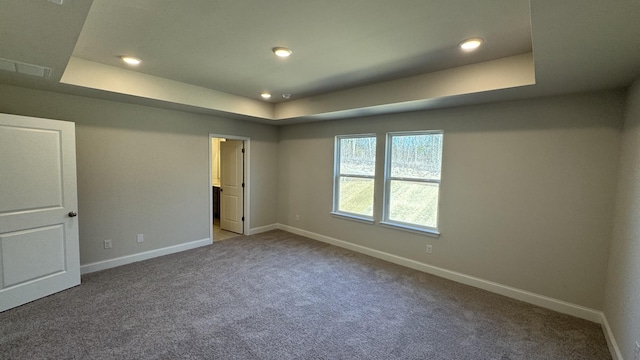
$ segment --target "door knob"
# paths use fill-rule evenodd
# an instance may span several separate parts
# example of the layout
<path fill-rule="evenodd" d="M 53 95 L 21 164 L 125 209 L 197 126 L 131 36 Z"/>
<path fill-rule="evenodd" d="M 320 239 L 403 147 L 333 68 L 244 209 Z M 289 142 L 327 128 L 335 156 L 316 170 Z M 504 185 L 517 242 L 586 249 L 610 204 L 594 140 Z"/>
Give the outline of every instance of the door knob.
<path fill-rule="evenodd" d="M 77 215 L 78 214 L 74 211 L 72 211 L 68 213 L 68 216 L 71 217 L 76 217 Z"/>

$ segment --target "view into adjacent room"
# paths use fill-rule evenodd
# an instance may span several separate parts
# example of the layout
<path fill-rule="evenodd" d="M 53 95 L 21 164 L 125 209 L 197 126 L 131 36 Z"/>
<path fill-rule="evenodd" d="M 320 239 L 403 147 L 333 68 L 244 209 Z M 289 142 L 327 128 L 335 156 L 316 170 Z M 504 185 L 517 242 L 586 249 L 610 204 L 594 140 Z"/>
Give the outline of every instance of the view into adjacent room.
<path fill-rule="evenodd" d="M 213 241 L 219 241 L 235 237 L 244 233 L 244 140 L 233 140 L 222 137 L 211 137 L 211 177 L 212 193 Z"/>

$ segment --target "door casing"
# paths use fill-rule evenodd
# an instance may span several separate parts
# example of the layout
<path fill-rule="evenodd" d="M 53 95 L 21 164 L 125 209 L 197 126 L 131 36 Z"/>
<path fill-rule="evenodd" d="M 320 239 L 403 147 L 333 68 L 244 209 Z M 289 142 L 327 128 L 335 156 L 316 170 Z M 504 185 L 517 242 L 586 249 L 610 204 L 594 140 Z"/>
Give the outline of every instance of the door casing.
<path fill-rule="evenodd" d="M 233 135 L 210 133 L 208 143 L 209 173 L 209 195 L 210 203 L 209 210 L 210 214 L 209 219 L 209 232 L 213 238 L 213 202 L 212 173 L 212 138 L 223 138 L 231 140 L 239 140 L 244 142 L 244 147 L 245 151 L 244 156 L 244 181 L 245 183 L 243 205 L 244 209 L 243 235 L 249 235 L 249 229 L 251 229 L 250 202 L 251 187 L 250 166 L 251 152 L 250 148 L 251 142 L 249 137 Z"/>

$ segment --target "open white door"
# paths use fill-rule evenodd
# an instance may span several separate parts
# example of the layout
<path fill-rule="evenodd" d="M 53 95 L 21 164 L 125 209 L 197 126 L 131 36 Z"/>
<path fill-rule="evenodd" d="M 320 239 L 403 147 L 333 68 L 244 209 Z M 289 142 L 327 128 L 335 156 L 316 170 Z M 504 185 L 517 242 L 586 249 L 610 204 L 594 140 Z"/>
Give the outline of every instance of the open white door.
<path fill-rule="evenodd" d="M 0 312 L 80 284 L 80 270 L 77 210 L 75 139 L 75 123 L 69 122 L 0 114 Z"/>
<path fill-rule="evenodd" d="M 237 233 L 243 234 L 244 208 L 243 210 L 244 198 L 244 151 L 244 142 L 239 140 L 228 140 L 220 143 L 221 174 L 220 205 L 220 228 L 226 230 Z"/>

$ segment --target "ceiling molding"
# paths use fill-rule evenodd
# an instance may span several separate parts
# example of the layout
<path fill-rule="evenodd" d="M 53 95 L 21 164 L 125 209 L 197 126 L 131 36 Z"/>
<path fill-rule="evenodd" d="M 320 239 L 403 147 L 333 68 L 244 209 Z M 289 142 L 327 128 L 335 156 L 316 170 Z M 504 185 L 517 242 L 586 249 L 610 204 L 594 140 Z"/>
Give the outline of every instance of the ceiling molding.
<path fill-rule="evenodd" d="M 90 61 L 75 57 L 71 57 L 60 82 L 65 84 L 129 95 L 144 98 L 163 101 L 258 118 L 273 119 L 273 104 L 184 83 Z"/>
<path fill-rule="evenodd" d="M 535 73 L 533 53 L 525 54 L 464 66 L 436 72 L 334 92 L 326 95 L 312 97 L 276 104 L 274 120 L 280 120 L 304 117 L 320 116 L 324 114 L 358 110 L 372 112 L 377 108 L 403 104 L 410 105 L 415 109 L 417 103 L 422 103 L 426 106 L 441 98 L 526 86 L 535 84 Z"/>
<path fill-rule="evenodd" d="M 533 53 L 519 55 L 386 82 L 344 90 L 325 95 L 276 104 L 260 101 L 120 68 L 72 57 L 61 79 L 61 83 L 144 98 L 274 121 L 302 118 L 310 118 L 347 111 L 365 112 L 375 112 L 391 105 L 410 105 L 414 109 L 422 104 L 426 106 L 441 98 L 531 85 L 535 84 Z"/>

